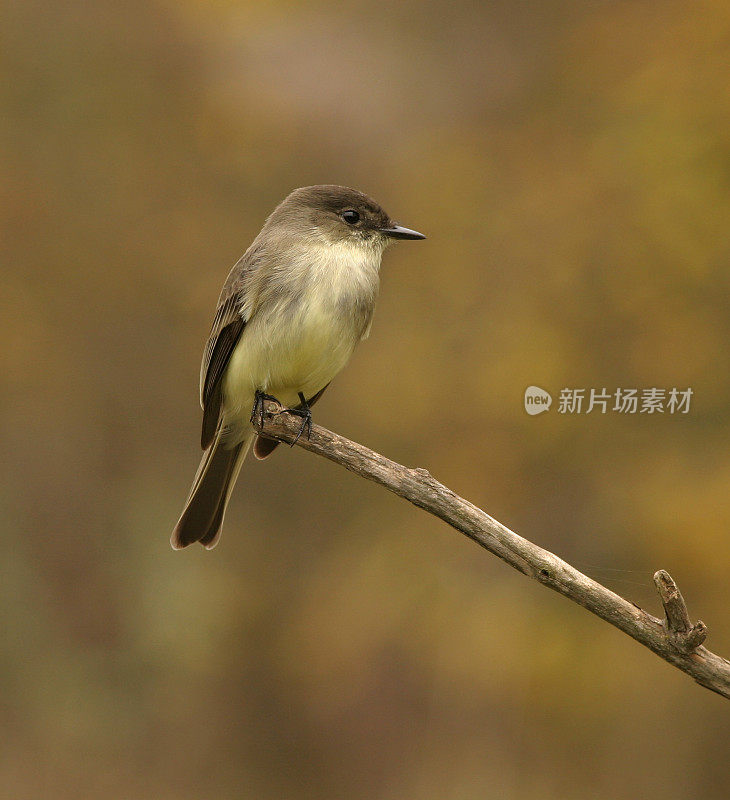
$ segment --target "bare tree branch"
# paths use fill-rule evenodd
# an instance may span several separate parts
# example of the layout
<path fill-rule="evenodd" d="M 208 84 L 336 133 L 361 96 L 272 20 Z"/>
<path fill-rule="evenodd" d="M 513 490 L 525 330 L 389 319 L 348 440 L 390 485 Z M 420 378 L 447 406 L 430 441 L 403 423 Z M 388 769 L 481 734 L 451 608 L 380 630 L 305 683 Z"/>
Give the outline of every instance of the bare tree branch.
<path fill-rule="evenodd" d="M 434 479 L 426 469 L 409 468 L 387 459 L 380 454 L 317 425 L 312 425 L 310 436 L 302 435 L 296 443 L 301 447 L 324 457 L 365 478 L 372 480 L 446 522 L 519 571 L 568 598 L 624 632 L 671 664 L 689 675 L 701 685 L 730 699 L 730 662 L 702 646 L 708 630 L 703 622 L 691 623 L 683 598 L 672 578 L 662 569 L 653 576 L 665 611 L 665 620 L 660 620 L 577 570 L 555 555 L 521 537 Z M 264 401 L 264 419 L 254 419 L 255 428 L 271 438 L 290 443 L 294 442 L 302 424 L 301 418 L 282 412 L 281 406 L 271 401 Z"/>

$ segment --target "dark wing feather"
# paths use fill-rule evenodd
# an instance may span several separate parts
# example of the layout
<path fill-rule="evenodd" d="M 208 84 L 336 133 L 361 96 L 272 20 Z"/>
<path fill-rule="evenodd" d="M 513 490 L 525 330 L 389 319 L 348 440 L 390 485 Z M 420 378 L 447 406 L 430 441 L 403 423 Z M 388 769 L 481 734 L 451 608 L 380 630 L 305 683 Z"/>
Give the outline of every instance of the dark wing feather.
<path fill-rule="evenodd" d="M 219 422 L 222 399 L 222 379 L 233 351 L 246 324 L 241 315 L 241 297 L 239 291 L 233 291 L 219 305 L 205 350 L 201 368 L 200 389 L 200 399 L 203 410 L 203 421 L 201 439 L 201 445 L 205 450 L 213 440 Z"/>

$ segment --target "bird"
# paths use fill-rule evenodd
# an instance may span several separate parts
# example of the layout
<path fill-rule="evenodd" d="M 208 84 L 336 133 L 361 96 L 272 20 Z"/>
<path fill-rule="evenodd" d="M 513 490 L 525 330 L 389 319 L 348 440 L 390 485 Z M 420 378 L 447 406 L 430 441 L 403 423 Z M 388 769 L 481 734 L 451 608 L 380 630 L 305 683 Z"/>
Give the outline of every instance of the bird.
<path fill-rule="evenodd" d="M 231 270 L 223 286 L 202 361 L 200 376 L 200 401 L 203 412 L 201 440 L 203 455 L 183 510 L 170 538 L 173 549 L 181 549 L 197 541 L 209 550 L 217 544 L 231 492 L 250 447 L 257 459 L 268 458 L 280 442 L 258 435 L 251 422 L 262 399 L 276 399 L 287 412 L 303 417 L 300 433 L 311 424 L 311 408 L 348 361 L 356 345 L 369 335 L 379 286 L 379 272 L 383 251 L 395 240 L 425 240 L 425 235 L 395 223 L 379 204 L 361 191 L 339 185 L 316 185 L 295 189 L 275 208 L 248 249 Z"/>

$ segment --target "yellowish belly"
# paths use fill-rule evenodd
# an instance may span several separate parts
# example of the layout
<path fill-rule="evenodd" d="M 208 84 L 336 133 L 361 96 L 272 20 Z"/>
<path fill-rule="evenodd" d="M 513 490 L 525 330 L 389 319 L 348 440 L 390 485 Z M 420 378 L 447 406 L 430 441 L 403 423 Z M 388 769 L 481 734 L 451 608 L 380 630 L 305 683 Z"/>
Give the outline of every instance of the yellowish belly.
<path fill-rule="evenodd" d="M 224 411 L 228 424 L 247 423 L 257 389 L 274 396 L 286 406 L 297 405 L 299 392 L 309 399 L 331 381 L 348 361 L 357 342 L 357 334 L 347 317 L 324 304 L 307 304 L 306 310 L 299 310 L 294 317 L 275 311 L 267 315 L 254 318 L 246 327 L 233 353 L 226 373 L 224 385 Z"/>

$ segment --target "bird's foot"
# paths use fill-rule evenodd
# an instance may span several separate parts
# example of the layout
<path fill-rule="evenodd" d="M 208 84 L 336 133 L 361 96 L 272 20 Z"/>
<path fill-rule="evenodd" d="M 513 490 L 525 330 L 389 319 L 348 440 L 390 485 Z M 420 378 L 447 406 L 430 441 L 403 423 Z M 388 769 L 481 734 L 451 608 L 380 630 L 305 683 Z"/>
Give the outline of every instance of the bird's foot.
<path fill-rule="evenodd" d="M 279 405 L 282 405 L 277 398 L 271 395 L 265 393 L 256 389 L 255 398 L 250 418 L 251 424 L 255 424 L 255 420 L 258 414 L 260 425 L 260 427 L 264 428 L 264 401 L 268 400 L 275 402 Z"/>
<path fill-rule="evenodd" d="M 309 439 L 311 435 L 312 423 L 312 415 L 310 407 L 305 398 L 303 393 L 299 392 L 300 405 L 294 408 L 289 408 L 283 409 L 281 413 L 288 413 L 302 418 L 302 424 L 296 437 L 290 446 L 294 446 L 298 441 L 305 429 L 307 430 L 307 438 Z"/>

